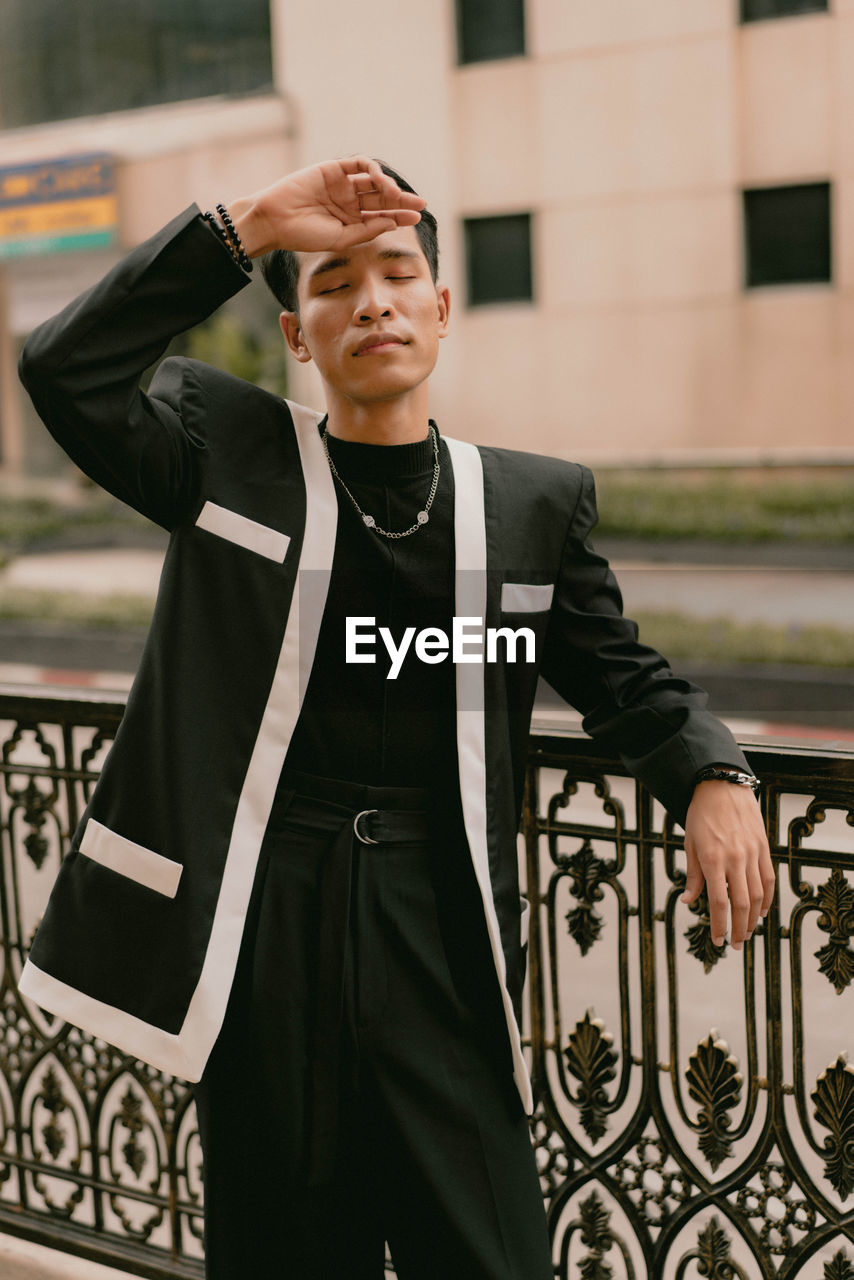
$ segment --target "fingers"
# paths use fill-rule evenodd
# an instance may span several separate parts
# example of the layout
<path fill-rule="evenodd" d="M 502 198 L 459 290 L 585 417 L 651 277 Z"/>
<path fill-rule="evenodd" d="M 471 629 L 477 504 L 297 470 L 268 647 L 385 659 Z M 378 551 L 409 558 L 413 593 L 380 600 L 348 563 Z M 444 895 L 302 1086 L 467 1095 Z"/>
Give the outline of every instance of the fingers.
<path fill-rule="evenodd" d="M 748 867 L 747 882 L 747 887 L 749 895 L 749 909 L 746 938 L 752 936 L 759 922 L 764 900 L 764 890 L 758 861 L 752 861 Z"/>
<path fill-rule="evenodd" d="M 769 847 L 766 839 L 763 852 L 760 859 L 759 870 L 763 891 L 762 904 L 760 914 L 764 918 L 767 914 L 772 904 L 776 887 L 776 877 Z"/>
<path fill-rule="evenodd" d="M 360 221 L 347 224 L 342 227 L 337 243 L 339 248 L 352 247 L 366 243 L 383 233 L 401 226 L 415 225 L 420 219 L 420 215 L 411 210 L 386 210 L 374 212 L 364 212 Z"/>
<path fill-rule="evenodd" d="M 351 190 L 358 202 L 362 215 L 380 212 L 395 217 L 403 213 L 419 213 L 426 205 L 424 198 L 414 193 L 402 190 L 395 179 L 384 172 L 378 162 L 368 157 L 352 157 L 342 163 Z M 418 218 L 411 221 L 397 221 L 396 225 L 414 225 Z"/>
<path fill-rule="evenodd" d="M 713 943 L 719 947 L 724 941 L 729 916 L 731 945 L 737 950 L 751 937 L 760 919 L 771 908 L 775 885 L 774 870 L 760 809 L 751 793 L 724 782 L 703 782 L 697 787 L 687 816 L 685 845 L 688 862 L 688 878 L 682 900 L 687 903 L 696 900 L 699 879 L 705 878 L 709 908 L 710 931 Z"/>
<path fill-rule="evenodd" d="M 746 875 L 740 870 L 731 875 L 728 881 L 728 893 L 731 912 L 731 925 L 730 940 L 732 947 L 736 950 L 740 950 L 752 931 L 749 926 L 751 904 Z M 726 922 L 726 917 L 724 912 L 724 929 Z"/>
<path fill-rule="evenodd" d="M 698 898 L 705 884 L 705 879 L 693 845 L 686 841 L 687 871 L 685 889 L 680 899 L 682 903 L 689 905 Z"/>
<path fill-rule="evenodd" d="M 707 896 L 709 908 L 710 931 L 713 943 L 717 947 L 722 946 L 726 938 L 728 917 L 730 905 L 730 897 L 727 886 L 727 882 L 722 869 L 718 869 L 713 872 L 707 871 L 706 878 Z M 733 927 L 732 938 L 735 946 L 735 927 Z"/>
<path fill-rule="evenodd" d="M 371 210 L 363 210 L 361 216 L 364 224 L 369 225 L 376 219 L 392 220 L 398 226 L 416 225 L 421 219 L 420 213 L 414 210 L 402 209 L 384 209 L 375 211 Z"/>

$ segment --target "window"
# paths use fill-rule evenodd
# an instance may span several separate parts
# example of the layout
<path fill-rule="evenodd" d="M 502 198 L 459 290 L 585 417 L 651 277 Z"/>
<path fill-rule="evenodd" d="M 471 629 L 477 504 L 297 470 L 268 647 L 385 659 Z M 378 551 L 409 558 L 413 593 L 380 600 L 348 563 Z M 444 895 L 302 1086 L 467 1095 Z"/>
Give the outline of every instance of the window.
<path fill-rule="evenodd" d="M 524 0 L 457 0 L 458 62 L 462 64 L 501 59 L 525 54 L 525 43 Z"/>
<path fill-rule="evenodd" d="M 524 214 L 467 219 L 464 223 L 467 272 L 468 304 L 472 306 L 514 301 L 529 301 L 533 298 L 531 240 L 531 214 Z"/>
<path fill-rule="evenodd" d="M 741 0 L 741 22 L 746 23 L 752 21 L 781 17 L 804 13 L 828 10 L 828 0 Z"/>
<path fill-rule="evenodd" d="M 767 285 L 831 281 L 830 183 L 820 183 L 743 191 L 746 247 L 746 283 L 748 287 Z"/>
<path fill-rule="evenodd" d="M 269 0 L 131 0 L 6 0 L 0 4 L 0 129 L 214 95 L 245 93 L 272 86 Z"/>

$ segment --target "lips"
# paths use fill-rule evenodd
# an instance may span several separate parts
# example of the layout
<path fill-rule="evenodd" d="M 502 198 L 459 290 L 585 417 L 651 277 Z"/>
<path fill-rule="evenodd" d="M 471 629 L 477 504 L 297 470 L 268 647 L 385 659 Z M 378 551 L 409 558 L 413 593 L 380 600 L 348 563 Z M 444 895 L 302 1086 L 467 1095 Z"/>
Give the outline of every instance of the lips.
<path fill-rule="evenodd" d="M 409 344 L 397 334 L 390 332 L 378 332 L 365 337 L 358 345 L 352 355 L 359 356 L 370 354 L 381 354 L 385 351 Z"/>

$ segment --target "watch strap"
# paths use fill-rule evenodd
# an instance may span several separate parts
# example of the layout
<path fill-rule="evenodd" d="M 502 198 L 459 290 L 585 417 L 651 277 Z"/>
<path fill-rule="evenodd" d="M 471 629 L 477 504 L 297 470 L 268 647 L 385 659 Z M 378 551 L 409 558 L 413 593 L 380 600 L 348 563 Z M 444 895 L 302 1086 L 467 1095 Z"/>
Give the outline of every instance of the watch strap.
<path fill-rule="evenodd" d="M 700 769 L 695 777 L 695 783 L 712 780 L 728 782 L 732 784 L 750 787 L 756 795 L 761 785 L 758 778 L 754 775 L 734 767 L 712 765 Z"/>

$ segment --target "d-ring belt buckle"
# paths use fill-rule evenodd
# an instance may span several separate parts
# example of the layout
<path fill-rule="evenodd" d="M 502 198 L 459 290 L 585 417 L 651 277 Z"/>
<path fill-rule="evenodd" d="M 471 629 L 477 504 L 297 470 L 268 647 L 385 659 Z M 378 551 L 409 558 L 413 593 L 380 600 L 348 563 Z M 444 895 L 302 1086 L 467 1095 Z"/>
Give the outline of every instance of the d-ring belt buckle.
<path fill-rule="evenodd" d="M 356 836 L 360 842 L 369 845 L 376 845 L 381 842 L 367 835 L 363 835 L 359 828 L 359 823 L 361 819 L 371 815 L 377 813 L 378 809 L 372 809 L 359 812 L 354 819 L 353 824 L 353 829 Z"/>

